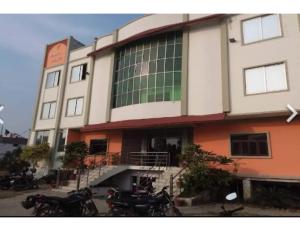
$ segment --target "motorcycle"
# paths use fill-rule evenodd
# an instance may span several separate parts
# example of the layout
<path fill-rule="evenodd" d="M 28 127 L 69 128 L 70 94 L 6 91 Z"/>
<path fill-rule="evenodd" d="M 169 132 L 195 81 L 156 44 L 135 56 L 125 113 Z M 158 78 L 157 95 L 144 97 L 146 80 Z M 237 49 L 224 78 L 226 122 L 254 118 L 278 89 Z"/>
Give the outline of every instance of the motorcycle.
<path fill-rule="evenodd" d="M 0 189 L 4 190 L 8 190 L 11 186 L 11 178 L 8 176 L 5 177 L 1 179 L 0 180 Z"/>
<path fill-rule="evenodd" d="M 34 208 L 33 215 L 38 216 L 53 216 L 57 217 L 64 216 L 62 217 L 68 216 L 66 217 L 77 216 L 98 216 L 98 211 L 92 199 L 92 193 L 89 188 L 85 188 L 77 191 L 73 191 L 69 192 L 67 197 L 61 198 L 63 197 L 47 196 L 38 194 L 29 196 L 22 202 L 22 206 L 26 209 Z"/>
<path fill-rule="evenodd" d="M 127 192 L 121 192 L 113 188 L 109 189 L 107 193 L 107 197 L 106 202 L 109 208 L 109 216 L 182 216 L 181 212 L 176 208 L 174 203 L 167 191 L 166 192 L 167 187 L 164 187 L 161 191 L 155 194 L 144 190 L 131 193 Z"/>
<path fill-rule="evenodd" d="M 14 189 L 15 190 L 22 190 L 33 189 L 37 189 L 39 187 L 37 179 L 33 179 L 35 178 L 32 176 L 28 176 L 24 175 L 26 176 L 16 176 L 11 178 L 10 181 L 10 188 Z"/>
<path fill-rule="evenodd" d="M 234 215 L 234 213 L 235 213 L 244 209 L 244 207 L 242 206 L 236 208 L 231 210 L 228 210 L 226 209 L 224 203 L 221 207 L 222 211 L 219 214 L 219 216 L 228 217 L 230 217 Z M 226 195 L 225 199 L 228 201 L 232 201 L 236 199 L 237 199 L 237 193 L 233 192 L 234 193 L 231 193 L 227 195 Z"/>

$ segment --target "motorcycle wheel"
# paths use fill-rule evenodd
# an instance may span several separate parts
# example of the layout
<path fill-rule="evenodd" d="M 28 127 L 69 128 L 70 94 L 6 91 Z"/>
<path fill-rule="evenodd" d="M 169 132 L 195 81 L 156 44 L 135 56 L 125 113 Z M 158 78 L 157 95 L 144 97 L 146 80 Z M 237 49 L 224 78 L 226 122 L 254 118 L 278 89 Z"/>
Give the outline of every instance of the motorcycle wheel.
<path fill-rule="evenodd" d="M 83 214 L 81 215 L 86 216 L 97 216 L 99 212 L 98 211 L 98 210 L 95 205 L 91 200 L 90 202 L 86 202 L 83 209 Z"/>
<path fill-rule="evenodd" d="M 55 208 L 55 207 L 48 204 L 44 204 L 35 210 L 35 216 L 40 217 L 58 217 L 63 216 L 65 215 L 63 211 L 59 208 Z"/>
<path fill-rule="evenodd" d="M 107 214 L 107 216 L 114 217 L 133 217 L 138 216 L 138 215 L 134 213 L 135 212 L 130 209 L 112 209 L 114 210 L 110 210 Z"/>
<path fill-rule="evenodd" d="M 174 207 L 170 207 L 166 212 L 166 216 L 183 216 L 183 215 L 179 210 L 178 208 Z"/>

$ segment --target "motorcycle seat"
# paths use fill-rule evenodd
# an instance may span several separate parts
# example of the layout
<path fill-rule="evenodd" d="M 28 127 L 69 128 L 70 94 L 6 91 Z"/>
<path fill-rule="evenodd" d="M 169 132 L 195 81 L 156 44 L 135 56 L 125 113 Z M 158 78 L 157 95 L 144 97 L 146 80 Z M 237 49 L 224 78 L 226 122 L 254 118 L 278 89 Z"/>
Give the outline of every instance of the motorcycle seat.
<path fill-rule="evenodd" d="M 51 203 L 56 203 L 67 204 L 74 203 L 80 200 L 80 198 L 78 197 L 65 197 L 49 196 L 44 196 L 43 199 L 48 202 Z"/>

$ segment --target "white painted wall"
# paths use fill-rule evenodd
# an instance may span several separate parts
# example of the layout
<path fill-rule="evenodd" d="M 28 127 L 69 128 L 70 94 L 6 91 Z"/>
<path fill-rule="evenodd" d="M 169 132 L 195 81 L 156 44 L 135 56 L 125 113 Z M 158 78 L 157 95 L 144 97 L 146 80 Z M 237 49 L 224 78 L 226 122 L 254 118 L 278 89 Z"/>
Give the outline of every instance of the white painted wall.
<path fill-rule="evenodd" d="M 69 63 L 69 64 L 67 76 L 67 81 L 66 85 L 64 98 L 62 111 L 62 115 L 61 119 L 60 128 L 75 128 L 80 127 L 84 125 L 84 115 L 86 112 L 86 105 L 87 95 L 88 81 L 91 76 L 90 75 L 86 75 L 86 79 L 81 81 L 71 83 L 71 73 L 72 67 L 87 63 L 87 73 L 91 73 L 90 67 L 90 63 L 91 59 L 89 58 L 85 58 L 75 61 Z M 68 99 L 74 98 L 78 98 L 76 97 L 83 97 L 83 110 L 81 115 L 79 116 L 66 117 L 67 105 Z"/>
<path fill-rule="evenodd" d="M 111 91 L 108 86 L 109 84 L 109 79 L 113 77 L 111 76 L 110 75 L 111 57 L 112 53 L 107 53 L 105 54 L 97 57 L 95 61 L 94 68 L 94 76 L 92 89 L 92 93 L 90 109 L 89 124 L 93 124 L 102 123 L 106 122 L 106 113 L 107 103 L 108 97 Z"/>
<path fill-rule="evenodd" d="M 189 20 L 193 20 L 202 18 L 212 15 L 210 14 L 189 14 Z"/>
<path fill-rule="evenodd" d="M 114 35 L 111 34 L 98 38 L 96 46 L 96 49 L 100 49 L 113 43 L 113 36 Z"/>
<path fill-rule="evenodd" d="M 189 62 L 188 67 L 188 115 L 203 115 L 219 113 L 223 112 L 222 101 L 222 87 L 221 64 L 221 56 L 220 25 L 211 25 L 209 26 L 198 26 L 190 29 L 189 38 L 189 54 L 188 58 Z"/>
<path fill-rule="evenodd" d="M 234 38 L 238 41 L 235 43 L 229 43 L 230 77 L 230 94 L 232 110 L 230 115 L 234 115 L 282 111 L 286 110 L 286 104 L 291 104 L 294 108 L 300 109 L 300 67 L 300 31 L 298 14 L 285 14 L 281 15 L 281 20 L 283 37 L 268 40 L 246 45 L 242 44 L 241 20 L 255 16 L 257 15 L 238 15 L 232 17 L 228 25 L 229 38 Z M 257 66 L 282 61 L 286 61 L 287 65 L 288 91 L 253 95 L 246 96 L 244 90 L 244 83 L 243 68 Z"/>
<path fill-rule="evenodd" d="M 127 38 L 142 32 L 145 31 L 155 28 L 157 28 L 168 25 L 182 22 L 183 18 L 182 14 L 155 14 L 151 15 L 148 15 L 140 18 L 140 19 L 133 21 L 119 29 L 118 40 L 118 41 L 123 40 Z"/>
<path fill-rule="evenodd" d="M 124 120 L 141 119 L 155 118 L 166 117 L 171 117 L 180 116 L 181 112 L 181 102 L 179 101 L 175 101 L 173 102 L 157 102 L 141 104 L 137 104 L 128 106 L 121 107 L 112 109 L 111 117 L 111 121 L 120 121 Z"/>
<path fill-rule="evenodd" d="M 83 58 L 86 58 L 88 54 L 88 53 L 92 52 L 92 50 L 93 46 L 91 45 L 89 46 L 81 47 L 77 49 L 71 51 L 70 53 L 69 62 Z"/>
<path fill-rule="evenodd" d="M 47 69 L 44 72 L 42 83 L 42 87 L 38 109 L 38 111 L 35 130 L 42 130 L 54 128 L 55 124 L 55 120 L 57 116 L 58 99 L 60 88 L 61 90 L 62 82 L 62 76 L 64 68 L 64 67 L 65 66 L 61 65 L 59 66 Z M 55 118 L 53 119 L 41 119 L 42 107 L 43 103 L 49 102 L 52 101 L 56 101 L 56 109 Z M 60 70 L 60 75 L 59 86 L 52 88 L 45 89 L 47 78 L 47 74 L 54 71 L 57 71 Z"/>

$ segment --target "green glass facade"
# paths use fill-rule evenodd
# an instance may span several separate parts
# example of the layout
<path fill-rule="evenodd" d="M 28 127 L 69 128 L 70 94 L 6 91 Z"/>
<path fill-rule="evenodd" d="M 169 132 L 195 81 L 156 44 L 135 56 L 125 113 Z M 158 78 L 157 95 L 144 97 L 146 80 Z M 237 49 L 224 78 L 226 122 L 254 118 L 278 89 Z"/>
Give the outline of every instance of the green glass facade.
<path fill-rule="evenodd" d="M 181 98 L 181 80 L 182 58 L 182 32 L 172 32 L 132 43 L 118 50 L 116 54 L 116 62 L 113 89 L 113 107 L 115 108 L 134 104 L 138 104 L 151 102 L 170 101 L 179 101 Z"/>

